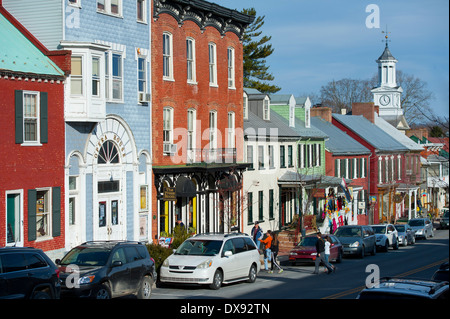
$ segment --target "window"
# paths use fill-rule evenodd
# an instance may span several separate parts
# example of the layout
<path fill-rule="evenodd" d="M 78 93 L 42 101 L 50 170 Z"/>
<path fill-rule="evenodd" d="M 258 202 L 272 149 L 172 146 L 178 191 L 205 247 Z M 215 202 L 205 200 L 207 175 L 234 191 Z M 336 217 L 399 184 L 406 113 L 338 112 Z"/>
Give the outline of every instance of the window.
<path fill-rule="evenodd" d="M 100 96 L 100 58 L 98 57 L 92 57 L 92 96 L 96 96 L 96 97 Z"/>
<path fill-rule="evenodd" d="M 146 0 L 137 0 L 137 21 L 140 22 L 146 23 L 147 19 L 146 6 Z"/>
<path fill-rule="evenodd" d="M 147 65 L 145 57 L 138 57 L 138 92 L 144 94 L 147 92 L 147 70 L 146 65 Z M 142 99 L 139 100 L 142 101 Z"/>
<path fill-rule="evenodd" d="M 217 86 L 217 72 L 216 57 L 216 45 L 213 43 L 209 43 L 208 47 L 209 49 L 209 72 L 210 86 Z"/>
<path fill-rule="evenodd" d="M 292 167 L 293 165 L 293 149 L 292 145 L 288 145 L 288 167 Z"/>
<path fill-rule="evenodd" d="M 251 192 L 250 191 L 247 195 L 247 203 L 248 217 L 248 221 L 247 219 L 248 224 L 249 224 L 253 223 L 253 193 Z"/>
<path fill-rule="evenodd" d="M 48 94 L 45 92 L 38 92 L 17 90 L 15 93 L 15 140 L 16 144 L 30 145 L 33 146 L 40 145 L 40 143 L 48 143 Z"/>
<path fill-rule="evenodd" d="M 117 16 L 121 16 L 122 8 L 122 0 L 97 0 L 97 12 L 99 12 Z"/>
<path fill-rule="evenodd" d="M 235 70 L 234 63 L 235 57 L 234 52 L 234 48 L 231 47 L 227 49 L 228 67 L 228 88 L 235 88 Z"/>
<path fill-rule="evenodd" d="M 266 97 L 263 102 L 263 119 L 266 120 L 270 120 L 270 108 L 269 101 Z"/>
<path fill-rule="evenodd" d="M 190 38 L 186 38 L 186 45 L 187 65 L 187 81 L 190 83 L 195 83 L 196 81 L 196 77 L 195 56 L 195 43 L 194 39 Z"/>
<path fill-rule="evenodd" d="M 120 157 L 119 152 L 117 146 L 113 141 L 107 140 L 107 141 L 103 143 L 98 153 L 98 155 L 97 160 L 98 164 L 116 164 L 120 162 Z"/>
<path fill-rule="evenodd" d="M 68 4 L 79 7 L 81 6 L 81 0 L 69 0 L 68 2 L 70 3 Z"/>
<path fill-rule="evenodd" d="M 269 219 L 274 219 L 274 191 L 275 190 L 271 189 L 269 191 Z"/>
<path fill-rule="evenodd" d="M 173 78 L 173 66 L 172 47 L 172 35 L 169 33 L 163 33 L 163 79 L 170 80 L 174 79 Z"/>
<path fill-rule="evenodd" d="M 229 112 L 228 115 L 228 148 L 235 148 L 235 113 L 233 112 Z"/>
<path fill-rule="evenodd" d="M 50 190 L 38 190 L 36 193 L 36 233 L 37 239 L 48 236 L 50 235 L 51 223 L 51 205 Z"/>
<path fill-rule="evenodd" d="M 264 220 L 263 213 L 263 198 L 264 194 L 263 191 L 259 191 L 259 198 L 258 203 L 259 213 L 259 217 L 258 217 L 260 221 L 262 221 Z"/>
<path fill-rule="evenodd" d="M 286 167 L 285 164 L 285 147 L 286 146 L 282 145 L 280 147 L 280 168 L 284 168 Z"/>
<path fill-rule="evenodd" d="M 248 168 L 253 170 L 254 167 L 253 162 L 253 146 L 251 145 L 247 145 L 247 163 L 251 164 L 252 165 Z"/>
<path fill-rule="evenodd" d="M 71 95 L 83 95 L 83 82 L 82 61 L 82 57 L 76 57 L 76 56 L 71 58 L 71 72 L 70 79 Z"/>
<path fill-rule="evenodd" d="M 76 176 L 69 176 L 69 225 L 75 225 L 77 221 L 76 217 L 77 201 L 78 190 L 77 183 L 78 177 Z"/>
<path fill-rule="evenodd" d="M 215 111 L 211 111 L 209 115 L 209 133 L 210 145 L 210 149 L 216 149 L 217 147 L 217 138 L 216 140 L 217 132 L 217 112 Z"/>
<path fill-rule="evenodd" d="M 273 145 L 270 145 L 268 146 L 269 168 L 274 168 L 274 149 Z"/>
<path fill-rule="evenodd" d="M 264 169 L 264 146 L 260 146 L 262 145 L 258 146 L 258 169 Z"/>
<path fill-rule="evenodd" d="M 169 107 L 165 107 L 163 110 L 163 141 L 164 153 L 166 153 L 170 152 L 170 144 L 172 144 L 173 140 L 173 109 Z"/>
<path fill-rule="evenodd" d="M 243 114 L 244 120 L 247 120 L 248 118 L 248 97 L 246 93 L 244 91 L 243 100 Z"/>
<path fill-rule="evenodd" d="M 121 100 L 123 99 L 122 94 L 123 78 L 122 57 L 122 55 L 118 54 L 112 54 L 112 99 L 115 100 Z"/>
<path fill-rule="evenodd" d="M 187 140 L 187 150 L 191 150 L 195 148 L 195 134 L 196 114 L 196 110 L 194 109 L 189 109 L 188 112 L 187 135 L 188 133 Z"/>
<path fill-rule="evenodd" d="M 148 206 L 148 185 L 140 185 L 140 211 L 148 211 L 149 207 Z"/>

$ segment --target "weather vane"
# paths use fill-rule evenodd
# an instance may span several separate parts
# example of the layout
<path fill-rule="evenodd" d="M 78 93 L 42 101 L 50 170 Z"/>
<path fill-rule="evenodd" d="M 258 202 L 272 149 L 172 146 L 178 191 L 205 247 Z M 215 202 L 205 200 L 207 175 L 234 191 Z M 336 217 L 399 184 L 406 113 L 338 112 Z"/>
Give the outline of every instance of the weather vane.
<path fill-rule="evenodd" d="M 386 26 L 386 31 L 380 31 L 385 34 L 386 34 L 385 36 L 385 40 L 381 40 L 386 43 L 386 47 L 388 46 L 388 42 L 392 41 L 387 38 L 389 38 L 388 34 L 392 33 L 390 32 L 388 32 L 387 25 Z"/>

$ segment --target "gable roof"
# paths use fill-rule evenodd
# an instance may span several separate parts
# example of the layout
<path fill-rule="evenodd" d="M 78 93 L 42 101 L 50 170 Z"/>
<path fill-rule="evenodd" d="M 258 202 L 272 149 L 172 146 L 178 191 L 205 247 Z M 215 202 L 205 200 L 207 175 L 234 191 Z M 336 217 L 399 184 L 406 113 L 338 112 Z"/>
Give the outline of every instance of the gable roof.
<path fill-rule="evenodd" d="M 10 71 L 16 73 L 22 73 L 28 75 L 44 75 L 56 77 L 63 77 L 64 73 L 57 65 L 40 50 L 23 34 L 10 22 L 0 13 L 0 71 Z"/>
<path fill-rule="evenodd" d="M 356 134 L 363 139 L 368 143 L 378 150 L 387 152 L 404 151 L 409 151 L 409 149 L 405 146 L 392 137 L 376 125 L 368 120 L 362 115 L 352 115 L 332 114 L 333 119 L 334 119 L 351 130 Z"/>
<path fill-rule="evenodd" d="M 402 144 L 407 148 L 412 151 L 420 151 L 424 150 L 424 148 L 410 138 L 408 137 L 393 126 L 387 121 L 382 117 L 378 116 L 378 115 L 376 112 L 374 117 L 375 125 L 377 126 L 387 133 L 392 137 Z"/>
<path fill-rule="evenodd" d="M 244 134 L 246 137 L 265 136 L 269 137 L 276 132 L 277 136 L 271 136 L 275 137 L 287 137 L 295 139 L 299 139 L 300 137 L 297 132 L 287 125 L 283 118 L 275 112 L 273 111 L 270 112 L 270 120 L 264 120 L 249 110 L 248 115 L 248 120 L 244 120 Z"/>
<path fill-rule="evenodd" d="M 370 150 L 358 142 L 343 131 L 329 122 L 325 120 L 320 117 L 311 117 L 311 123 L 316 127 L 326 134 L 330 137 L 325 141 L 325 146 L 327 150 L 335 155 L 366 155 L 371 153 Z"/>

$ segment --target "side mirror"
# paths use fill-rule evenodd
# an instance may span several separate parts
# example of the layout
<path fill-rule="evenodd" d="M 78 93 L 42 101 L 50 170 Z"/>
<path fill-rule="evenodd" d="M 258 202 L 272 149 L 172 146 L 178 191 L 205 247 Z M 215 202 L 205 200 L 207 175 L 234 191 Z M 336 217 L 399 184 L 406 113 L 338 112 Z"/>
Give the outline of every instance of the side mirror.
<path fill-rule="evenodd" d="M 56 265 L 60 265 L 61 261 L 60 259 L 56 259 L 55 262 Z"/>
<path fill-rule="evenodd" d="M 225 257 L 229 257 L 233 255 L 232 251 L 226 251 L 224 254 Z"/>
<path fill-rule="evenodd" d="M 123 265 L 124 264 L 120 261 L 114 261 L 112 265 L 112 267 L 118 267 Z"/>

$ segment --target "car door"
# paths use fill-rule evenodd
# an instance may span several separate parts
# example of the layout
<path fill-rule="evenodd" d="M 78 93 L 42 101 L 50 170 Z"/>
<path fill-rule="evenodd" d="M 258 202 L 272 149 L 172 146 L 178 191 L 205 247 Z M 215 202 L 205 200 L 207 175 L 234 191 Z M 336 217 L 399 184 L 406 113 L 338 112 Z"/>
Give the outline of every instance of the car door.
<path fill-rule="evenodd" d="M 237 276 L 237 272 L 238 266 L 236 262 L 236 253 L 234 245 L 231 238 L 224 243 L 224 244 L 221 256 L 221 266 L 223 270 L 224 274 L 224 281 L 230 280 L 236 278 Z M 233 254 L 230 256 L 225 256 L 225 253 L 228 252 L 229 251 Z"/>
<path fill-rule="evenodd" d="M 111 259 L 109 267 L 109 272 L 108 276 L 111 284 L 111 292 L 114 297 L 121 295 L 128 294 L 130 289 L 130 284 L 129 286 L 130 278 L 130 269 L 128 264 L 126 255 L 125 251 L 123 247 L 119 247 L 112 252 Z"/>
<path fill-rule="evenodd" d="M 235 261 L 237 265 L 236 273 L 236 277 L 240 278 L 241 277 L 246 277 L 248 274 L 250 268 L 249 265 L 250 265 L 248 257 L 246 253 L 247 251 L 247 246 L 243 238 L 233 238 L 232 241 L 235 247 L 236 255 Z"/>
<path fill-rule="evenodd" d="M 30 298 L 33 287 L 32 281 L 28 277 L 25 256 L 21 253 L 6 253 L 1 256 L 2 259 L 3 277 L 5 281 L 7 293 L 5 294 L 9 298 Z"/>
<path fill-rule="evenodd" d="M 338 258 L 339 254 L 339 242 L 337 238 L 335 236 L 329 235 L 331 240 L 330 253 L 330 260 L 335 260 Z"/>
<path fill-rule="evenodd" d="M 138 289 L 144 270 L 142 258 L 134 246 L 129 246 L 124 248 L 127 256 L 128 265 L 130 272 L 129 288 L 132 292 L 136 292 Z"/>
<path fill-rule="evenodd" d="M 362 226 L 363 240 L 366 252 L 372 252 L 374 248 L 374 245 L 376 245 L 376 238 L 374 233 L 371 227 L 364 226 L 363 228 Z"/>

